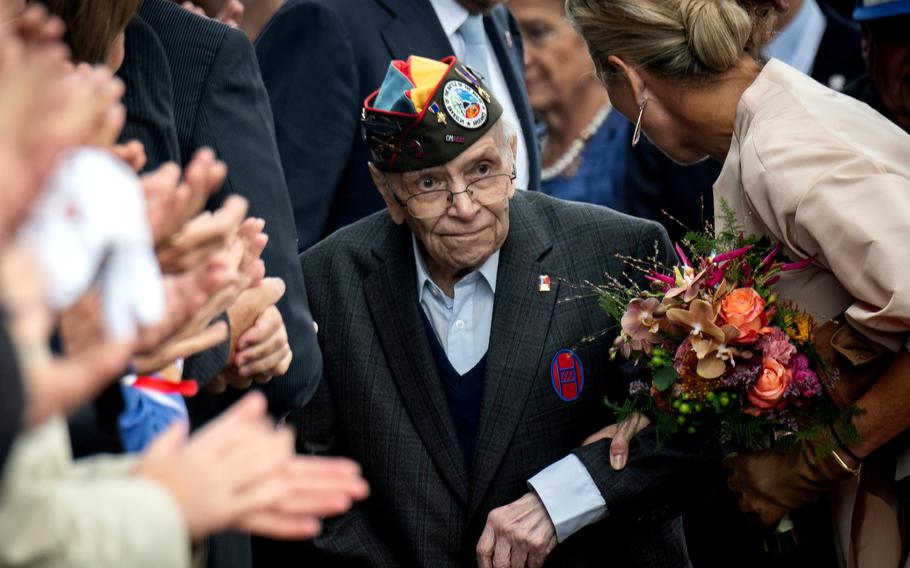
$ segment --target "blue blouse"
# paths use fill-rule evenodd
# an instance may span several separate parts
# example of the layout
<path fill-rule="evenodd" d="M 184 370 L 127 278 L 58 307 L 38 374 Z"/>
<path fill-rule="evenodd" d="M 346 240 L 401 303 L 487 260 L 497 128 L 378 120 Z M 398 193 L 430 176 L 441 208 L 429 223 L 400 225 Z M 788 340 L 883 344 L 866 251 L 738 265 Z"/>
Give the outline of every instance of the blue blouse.
<path fill-rule="evenodd" d="M 613 110 L 597 131 L 589 140 L 581 154 L 581 162 L 572 178 L 567 178 L 562 174 L 548 181 L 542 181 L 541 190 L 548 195 L 568 200 L 592 203 L 615 208 L 624 182 L 631 145 L 632 125 L 619 113 Z"/>

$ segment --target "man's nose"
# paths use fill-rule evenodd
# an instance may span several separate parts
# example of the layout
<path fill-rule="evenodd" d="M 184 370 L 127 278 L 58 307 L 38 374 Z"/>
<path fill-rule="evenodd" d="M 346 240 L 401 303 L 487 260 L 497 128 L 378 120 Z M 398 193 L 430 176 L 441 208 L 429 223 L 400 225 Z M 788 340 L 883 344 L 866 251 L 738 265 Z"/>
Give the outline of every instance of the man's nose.
<path fill-rule="evenodd" d="M 450 213 L 454 208 L 454 215 L 463 218 L 469 218 L 474 216 L 478 212 L 479 207 L 473 200 L 467 191 L 462 191 L 454 195 L 452 205 L 450 208 Z"/>

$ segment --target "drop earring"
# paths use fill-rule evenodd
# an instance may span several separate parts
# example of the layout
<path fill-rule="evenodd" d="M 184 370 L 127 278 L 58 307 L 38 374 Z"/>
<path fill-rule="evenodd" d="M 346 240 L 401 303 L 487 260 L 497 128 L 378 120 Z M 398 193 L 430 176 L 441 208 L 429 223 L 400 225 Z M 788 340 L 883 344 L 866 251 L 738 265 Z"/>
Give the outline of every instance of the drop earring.
<path fill-rule="evenodd" d="M 641 133 L 642 119 L 645 108 L 649 99 L 645 98 L 640 104 L 638 116 L 636 121 L 631 144 L 633 148 L 638 144 L 640 139 Z"/>

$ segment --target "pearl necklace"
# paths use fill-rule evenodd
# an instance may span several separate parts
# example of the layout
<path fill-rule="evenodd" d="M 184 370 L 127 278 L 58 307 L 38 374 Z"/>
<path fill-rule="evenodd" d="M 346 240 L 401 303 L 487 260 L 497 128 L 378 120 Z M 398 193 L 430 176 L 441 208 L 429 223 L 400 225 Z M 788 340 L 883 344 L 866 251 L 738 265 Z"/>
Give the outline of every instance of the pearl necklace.
<path fill-rule="evenodd" d="M 582 130 L 580 136 L 574 140 L 567 151 L 551 166 L 543 169 L 541 175 L 542 181 L 549 181 L 566 172 L 568 169 L 579 161 L 581 154 L 590 138 L 594 135 L 609 115 L 612 108 L 608 102 L 598 112 L 593 118 L 586 128 Z M 542 145 L 546 148 L 548 139 L 545 138 Z"/>

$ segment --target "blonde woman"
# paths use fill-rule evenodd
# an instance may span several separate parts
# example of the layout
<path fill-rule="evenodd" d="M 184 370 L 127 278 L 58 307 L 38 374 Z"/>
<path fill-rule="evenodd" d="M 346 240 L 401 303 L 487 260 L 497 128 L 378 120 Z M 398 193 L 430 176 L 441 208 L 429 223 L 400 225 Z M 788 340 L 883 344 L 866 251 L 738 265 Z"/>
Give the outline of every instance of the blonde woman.
<path fill-rule="evenodd" d="M 899 566 L 901 550 L 893 480 L 908 472 L 892 442 L 910 426 L 910 356 L 907 342 L 910 331 L 910 285 L 904 276 L 910 253 L 910 137 L 871 108 L 828 89 L 776 59 L 762 65 L 750 55 L 766 39 L 775 15 L 770 2 L 717 0 L 567 0 L 568 15 L 585 40 L 615 108 L 634 123 L 633 141 L 643 132 L 672 159 L 685 165 L 710 157 L 725 164 L 714 188 L 715 204 L 722 198 L 732 205 L 744 230 L 779 241 L 793 260 L 813 258 L 812 266 L 791 274 L 779 285 L 783 295 L 813 313 L 818 321 L 845 320 L 833 337 L 820 346 L 845 376 L 865 376 L 867 383 L 844 382 L 844 386 L 858 388 L 845 396 L 865 412 L 853 420 L 863 440 L 816 460 L 799 448 L 786 452 L 762 452 L 738 457 L 727 464 L 734 471 L 729 483 L 740 495 L 740 507 L 770 525 L 818 495 L 835 492 L 835 521 L 843 564 L 851 566 Z M 852 367 L 864 357 L 887 362 L 881 374 Z M 859 476 L 861 462 L 867 462 L 866 472 Z"/>

